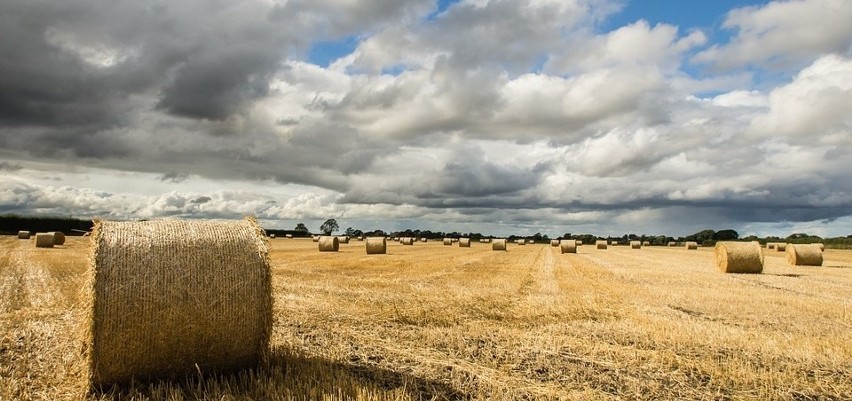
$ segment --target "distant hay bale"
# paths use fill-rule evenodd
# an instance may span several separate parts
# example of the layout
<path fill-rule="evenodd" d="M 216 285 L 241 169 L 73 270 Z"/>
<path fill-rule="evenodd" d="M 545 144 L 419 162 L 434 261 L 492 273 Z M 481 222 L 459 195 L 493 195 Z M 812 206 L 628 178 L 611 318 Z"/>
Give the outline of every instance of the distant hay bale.
<path fill-rule="evenodd" d="M 688 250 L 697 250 L 698 248 L 698 243 L 693 241 L 689 241 L 685 243 L 685 248 Z"/>
<path fill-rule="evenodd" d="M 166 220 L 135 222 L 96 222 L 93 238 L 94 243 L 86 290 L 87 313 L 84 350 L 89 387 L 93 388 L 138 380 L 145 380 L 232 371 L 258 365 L 268 354 L 273 315 L 272 310 L 271 275 L 265 234 L 253 218 L 240 221 L 204 221 Z"/>
<path fill-rule="evenodd" d="M 669 247 L 676 247 L 677 245 L 677 243 L 675 242 L 668 242 L 667 245 Z"/>
<path fill-rule="evenodd" d="M 294 238 L 293 237 L 293 235 L 291 234 L 285 234 L 285 238 L 290 239 Z"/>
<path fill-rule="evenodd" d="M 722 241 L 715 244 L 715 255 L 716 265 L 719 271 L 725 273 L 761 273 L 764 266 L 764 257 L 762 249 L 758 242 L 734 242 Z"/>
<path fill-rule="evenodd" d="M 339 238 L 338 236 L 339 243 L 344 244 L 348 244 L 350 240 L 350 237 L 348 236 L 340 236 Z"/>
<path fill-rule="evenodd" d="M 318 248 L 320 252 L 337 252 L 339 249 L 339 238 L 335 236 L 321 236 L 318 240 Z"/>
<path fill-rule="evenodd" d="M 518 245 L 525 245 L 526 241 L 523 239 L 519 239 L 516 241 Z"/>
<path fill-rule="evenodd" d="M 51 233 L 36 233 L 35 236 L 36 244 L 34 245 L 38 248 L 52 248 L 54 245 L 54 235 Z"/>
<path fill-rule="evenodd" d="M 560 245 L 560 241 L 555 239 L 550 241 L 550 245 L 553 247 L 558 247 Z"/>
<path fill-rule="evenodd" d="M 17 236 L 18 239 L 29 239 L 31 235 L 32 234 L 28 231 L 18 231 Z"/>
<path fill-rule="evenodd" d="M 768 250 L 769 249 L 775 249 L 776 245 L 776 243 L 772 242 L 767 242 L 766 246 Z"/>
<path fill-rule="evenodd" d="M 531 244 L 535 244 L 535 240 L 531 240 L 533 239 L 526 241 L 527 243 Z"/>
<path fill-rule="evenodd" d="M 492 250 L 497 251 L 506 251 L 507 247 L 506 246 L 507 239 L 494 239 L 492 242 Z"/>
<path fill-rule="evenodd" d="M 422 242 L 426 242 L 429 240 L 426 238 L 421 238 L 420 242 L 421 241 Z"/>
<path fill-rule="evenodd" d="M 459 239 L 457 238 L 452 238 L 452 242 L 455 243 L 459 242 Z"/>
<path fill-rule="evenodd" d="M 471 242 L 470 238 L 460 238 L 458 242 L 460 248 L 461 247 L 471 247 Z"/>
<path fill-rule="evenodd" d="M 447 246 L 451 246 L 453 243 L 452 239 L 450 238 L 444 238 L 443 241 L 443 245 Z"/>
<path fill-rule="evenodd" d="M 275 233 L 271 233 L 270 235 L 269 233 L 269 238 L 274 239 L 276 238 L 276 234 Z"/>
<path fill-rule="evenodd" d="M 366 254 L 386 254 L 387 245 L 384 237 L 368 237 L 365 242 L 366 250 Z"/>
<path fill-rule="evenodd" d="M 320 238 L 320 236 L 315 235 L 313 236 L 312 237 L 312 242 L 318 242 Z"/>
<path fill-rule="evenodd" d="M 631 249 L 641 249 L 642 245 L 642 242 L 640 241 L 630 241 L 630 245 Z"/>
<path fill-rule="evenodd" d="M 788 244 L 784 243 L 776 243 L 775 246 L 776 251 L 781 252 L 785 252 Z"/>
<path fill-rule="evenodd" d="M 480 241 L 480 243 L 491 243 L 492 240 L 489 238 L 481 238 Z"/>
<path fill-rule="evenodd" d="M 602 250 L 607 249 L 607 247 L 608 245 L 606 240 L 599 240 L 595 242 L 596 248 L 596 249 L 600 249 Z"/>
<path fill-rule="evenodd" d="M 54 241 L 54 245 L 64 245 L 66 238 L 64 234 L 64 233 L 57 231 L 55 232 L 50 232 L 46 233 L 49 234 L 53 235 Z"/>
<path fill-rule="evenodd" d="M 579 246 L 583 245 L 583 241 L 578 239 L 579 240 L 575 240 L 577 246 Z"/>
<path fill-rule="evenodd" d="M 642 246 L 649 246 L 651 245 L 650 241 L 644 241 L 642 244 Z"/>
<path fill-rule="evenodd" d="M 560 249 L 562 254 L 569 253 L 577 253 L 576 246 L 576 242 L 573 240 L 562 240 L 560 244 Z"/>
<path fill-rule="evenodd" d="M 355 240 L 360 241 L 365 241 L 365 237 L 363 236 L 359 236 L 355 238 L 357 239 Z"/>
<path fill-rule="evenodd" d="M 799 266 L 822 266 L 823 262 L 823 251 L 820 247 L 821 244 L 788 244 L 786 248 L 787 260 L 790 265 Z"/>
<path fill-rule="evenodd" d="M 414 245 L 414 238 L 412 237 L 405 237 L 401 238 L 402 245 Z"/>

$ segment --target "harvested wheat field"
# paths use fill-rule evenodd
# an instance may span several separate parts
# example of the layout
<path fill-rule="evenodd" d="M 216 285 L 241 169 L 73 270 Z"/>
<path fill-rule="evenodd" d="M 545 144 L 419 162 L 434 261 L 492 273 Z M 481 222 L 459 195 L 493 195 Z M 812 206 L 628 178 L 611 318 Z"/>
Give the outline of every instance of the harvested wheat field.
<path fill-rule="evenodd" d="M 81 293 L 91 237 L 68 237 L 66 244 L 44 249 L 12 236 L 0 238 L 0 400 L 253 400 L 579 399 L 750 399 L 771 400 L 852 399 L 852 251 L 826 250 L 822 267 L 789 266 L 784 253 L 766 252 L 763 274 L 724 274 L 717 271 L 712 248 L 644 247 L 639 251 L 623 246 L 601 251 L 592 246 L 577 247 L 577 254 L 565 254 L 546 244 L 508 245 L 508 252 L 493 252 L 490 244 L 472 243 L 470 248 L 445 246 L 436 241 L 408 246 L 388 241 L 386 255 L 367 255 L 363 243 L 341 244 L 338 253 L 319 252 L 312 240 L 269 241 L 273 280 L 274 318 L 271 358 L 252 370 L 224 376 L 197 374 L 177 381 L 140 383 L 86 394 L 79 328 L 85 314 Z"/>

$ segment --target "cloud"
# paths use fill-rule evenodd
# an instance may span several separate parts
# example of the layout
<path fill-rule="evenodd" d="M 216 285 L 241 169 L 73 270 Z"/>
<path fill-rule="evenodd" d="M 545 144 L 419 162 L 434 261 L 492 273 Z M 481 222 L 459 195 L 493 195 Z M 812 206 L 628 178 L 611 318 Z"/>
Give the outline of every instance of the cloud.
<path fill-rule="evenodd" d="M 695 55 L 693 61 L 700 63 L 709 64 L 722 69 L 728 69 L 751 65 L 764 67 L 788 69 L 798 67 L 813 60 L 823 54 L 835 52 L 849 54 L 852 49 L 852 26 L 848 23 L 852 18 L 852 9 L 845 0 L 792 0 L 788 1 L 774 1 L 759 7 L 746 7 L 732 10 L 728 14 L 723 25 L 726 29 L 735 30 L 735 35 L 728 44 L 717 44 Z"/>

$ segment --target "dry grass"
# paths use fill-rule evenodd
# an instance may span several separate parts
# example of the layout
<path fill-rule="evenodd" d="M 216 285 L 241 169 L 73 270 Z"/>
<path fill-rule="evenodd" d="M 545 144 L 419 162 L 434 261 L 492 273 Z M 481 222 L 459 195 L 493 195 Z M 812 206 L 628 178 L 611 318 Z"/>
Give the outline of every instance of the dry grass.
<path fill-rule="evenodd" d="M 198 375 L 173 382 L 141 383 L 86 397 L 107 400 L 272 400 L 555 399 L 851 399 L 852 390 L 852 251 L 827 250 L 823 268 L 804 269 L 788 266 L 783 254 L 767 253 L 763 275 L 723 275 L 715 271 L 713 249 L 651 247 L 639 253 L 622 246 L 603 251 L 584 246 L 575 254 L 563 254 L 548 245 L 508 246 L 508 252 L 494 252 L 485 244 L 468 248 L 446 247 L 436 242 L 411 247 L 389 242 L 385 257 L 366 256 L 363 245 L 342 245 L 338 253 L 319 253 L 311 240 L 274 241 L 271 251 L 276 322 L 272 336 L 273 358 L 255 370 L 219 377 Z M 78 341 L 67 335 L 82 317 L 78 290 L 82 284 L 89 238 L 69 237 L 65 246 L 42 250 L 11 236 L 0 239 L 0 400 L 75 400 L 83 397 L 81 384 L 84 373 Z"/>

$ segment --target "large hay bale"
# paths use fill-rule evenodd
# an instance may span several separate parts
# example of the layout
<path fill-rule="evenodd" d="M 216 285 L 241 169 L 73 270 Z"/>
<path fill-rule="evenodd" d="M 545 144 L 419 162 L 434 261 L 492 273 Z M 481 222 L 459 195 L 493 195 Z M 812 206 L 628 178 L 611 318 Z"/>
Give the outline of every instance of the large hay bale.
<path fill-rule="evenodd" d="M 385 237 L 368 237 L 365 242 L 366 250 L 366 254 L 386 254 L 387 246 Z"/>
<path fill-rule="evenodd" d="M 821 266 L 823 263 L 823 251 L 818 244 L 788 244 L 786 248 L 787 260 L 790 265 L 799 266 Z"/>
<path fill-rule="evenodd" d="M 569 253 L 577 253 L 576 248 L 576 242 L 573 240 L 562 240 L 560 244 L 560 249 L 562 254 Z"/>
<path fill-rule="evenodd" d="M 697 250 L 698 248 L 698 243 L 693 241 L 689 241 L 685 243 L 685 248 L 688 250 Z"/>
<path fill-rule="evenodd" d="M 84 347 L 90 387 L 97 387 L 139 379 L 143 380 L 231 371 L 257 365 L 268 354 L 272 320 L 271 274 L 264 232 L 252 218 L 239 221 L 201 221 L 167 220 L 136 222 L 96 222 L 93 238 L 94 245 L 87 285 L 89 307 Z"/>
<path fill-rule="evenodd" d="M 470 238 L 460 238 L 458 244 L 459 242 L 459 247 L 471 247 L 471 242 Z"/>
<path fill-rule="evenodd" d="M 36 241 L 35 246 L 38 248 L 52 248 L 54 245 L 54 235 L 51 233 L 35 233 L 35 239 Z"/>
<path fill-rule="evenodd" d="M 630 245 L 631 249 L 641 249 L 642 245 L 642 242 L 640 241 L 630 241 Z"/>
<path fill-rule="evenodd" d="M 64 234 L 64 233 L 58 231 L 56 232 L 48 232 L 47 234 L 53 235 L 54 246 L 55 245 L 64 245 L 66 238 Z"/>
<path fill-rule="evenodd" d="M 28 231 L 18 231 L 17 236 L 18 239 L 29 239 L 31 235 L 32 234 Z"/>
<path fill-rule="evenodd" d="M 725 241 L 716 243 L 715 252 L 716 265 L 719 271 L 725 273 L 761 273 L 764 265 L 764 257 L 762 249 L 758 242 L 731 242 Z"/>
<path fill-rule="evenodd" d="M 506 251 L 507 247 L 506 246 L 507 239 L 494 239 L 492 242 L 492 250 L 497 251 Z"/>
<path fill-rule="evenodd" d="M 596 249 L 602 250 L 603 249 L 607 249 L 607 247 L 608 245 L 606 240 L 597 240 L 595 244 L 596 245 Z"/>
<path fill-rule="evenodd" d="M 788 244 L 784 243 L 776 243 L 775 246 L 776 251 L 781 252 L 785 252 Z"/>
<path fill-rule="evenodd" d="M 350 237 L 348 236 L 342 236 L 338 237 L 339 244 L 348 244 L 350 240 Z"/>
<path fill-rule="evenodd" d="M 414 243 L 414 238 L 412 237 L 404 237 L 402 238 L 401 239 L 402 245 L 413 245 Z"/>
<path fill-rule="evenodd" d="M 337 252 L 339 249 L 339 238 L 335 236 L 320 236 L 318 242 L 318 250 L 321 252 Z"/>
<path fill-rule="evenodd" d="M 444 238 L 443 241 L 443 245 L 447 246 L 451 246 L 453 243 L 452 239 L 450 238 Z"/>
<path fill-rule="evenodd" d="M 516 243 L 519 245 L 525 245 L 526 243 L 525 239 L 517 239 Z"/>
<path fill-rule="evenodd" d="M 560 241 L 555 239 L 550 241 L 550 245 L 553 247 L 558 247 L 560 245 Z"/>

